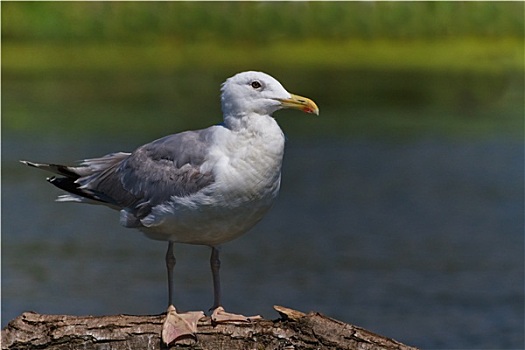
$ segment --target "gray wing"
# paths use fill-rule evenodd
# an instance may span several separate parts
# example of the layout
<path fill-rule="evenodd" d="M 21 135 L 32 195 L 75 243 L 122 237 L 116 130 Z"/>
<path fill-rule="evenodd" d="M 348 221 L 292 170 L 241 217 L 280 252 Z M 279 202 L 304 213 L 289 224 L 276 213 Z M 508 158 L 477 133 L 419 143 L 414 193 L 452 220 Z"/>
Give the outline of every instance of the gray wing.
<path fill-rule="evenodd" d="M 54 185 L 70 193 L 70 195 L 62 196 L 61 201 L 98 202 L 117 209 L 125 209 L 136 218 L 141 219 L 149 214 L 152 207 L 167 201 L 173 196 L 187 196 L 195 193 L 214 182 L 213 174 L 209 172 L 202 173 L 199 168 L 207 158 L 211 138 L 214 127 L 200 130 L 183 132 L 165 137 L 139 147 L 132 153 L 113 153 L 100 158 L 85 160 L 79 167 L 69 167 L 60 165 L 23 162 L 28 165 L 40 168 L 62 176 L 48 179 Z"/>
<path fill-rule="evenodd" d="M 150 213 L 152 207 L 167 201 L 173 196 L 183 197 L 195 193 L 214 182 L 213 174 L 209 172 L 202 173 L 199 168 L 207 158 L 209 148 L 210 128 L 196 131 L 189 131 L 165 137 L 143 146 L 134 151 L 119 167 L 117 171 L 119 181 L 121 188 L 118 193 L 110 195 L 114 198 L 122 196 L 124 200 L 121 205 L 131 210 L 139 219 Z M 106 191 L 115 191 L 111 188 Z"/>

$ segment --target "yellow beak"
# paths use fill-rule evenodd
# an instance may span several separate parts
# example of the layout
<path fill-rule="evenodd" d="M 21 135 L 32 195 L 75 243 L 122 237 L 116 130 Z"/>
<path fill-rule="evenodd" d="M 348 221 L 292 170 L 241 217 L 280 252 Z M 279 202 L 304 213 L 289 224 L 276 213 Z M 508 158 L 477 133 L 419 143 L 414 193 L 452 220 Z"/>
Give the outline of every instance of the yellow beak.
<path fill-rule="evenodd" d="M 291 94 L 291 98 L 287 99 L 280 99 L 281 105 L 285 108 L 297 109 L 302 111 L 306 113 L 310 113 L 314 114 L 319 115 L 319 109 L 315 103 L 311 99 L 297 95 Z"/>

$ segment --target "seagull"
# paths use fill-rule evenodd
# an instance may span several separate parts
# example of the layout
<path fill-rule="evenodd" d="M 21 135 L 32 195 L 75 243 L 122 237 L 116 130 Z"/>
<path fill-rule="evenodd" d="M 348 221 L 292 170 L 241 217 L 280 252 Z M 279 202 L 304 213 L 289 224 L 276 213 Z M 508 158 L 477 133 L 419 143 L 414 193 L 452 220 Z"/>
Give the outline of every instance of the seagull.
<path fill-rule="evenodd" d="M 214 323 L 249 322 L 257 319 L 261 316 L 248 317 L 227 312 L 222 308 L 219 270 L 220 266 L 219 254 L 221 245 L 245 233 L 261 220 L 279 193 L 285 137 L 272 114 L 280 109 L 289 108 L 318 115 L 320 111 L 313 100 L 289 93 L 275 78 L 262 72 L 246 71 L 235 75 L 224 82 L 221 89 L 221 102 L 224 122 L 204 129 L 186 131 L 163 137 L 139 147 L 130 153 L 116 152 L 98 158 L 86 159 L 75 166 L 20 161 L 24 164 L 54 173 L 47 181 L 68 193 L 58 197 L 57 201 L 96 204 L 101 204 L 119 211 L 121 225 L 127 228 L 136 228 L 152 239 L 169 242 L 165 259 L 168 278 L 168 308 L 162 331 L 162 339 L 166 345 L 184 336 L 195 336 L 198 321 L 205 314 L 201 311 L 179 313 L 173 305 L 173 270 L 176 261 L 173 251 L 174 243 L 211 246 L 210 264 L 212 273 L 214 296 L 211 319 Z"/>

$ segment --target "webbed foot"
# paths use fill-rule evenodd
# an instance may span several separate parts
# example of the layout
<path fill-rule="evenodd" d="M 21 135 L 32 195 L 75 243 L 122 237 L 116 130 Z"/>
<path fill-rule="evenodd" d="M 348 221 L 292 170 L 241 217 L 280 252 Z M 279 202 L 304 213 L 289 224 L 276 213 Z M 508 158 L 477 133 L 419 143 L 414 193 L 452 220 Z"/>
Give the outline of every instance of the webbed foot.
<path fill-rule="evenodd" d="M 197 322 L 205 316 L 203 311 L 198 311 L 182 313 L 178 314 L 173 304 L 168 307 L 166 318 L 163 324 L 162 333 L 162 339 L 165 344 L 169 344 L 181 337 L 186 336 L 194 336 L 197 330 Z"/>
<path fill-rule="evenodd" d="M 215 308 L 211 316 L 212 321 L 216 323 L 239 323 L 250 322 L 261 319 L 263 318 L 260 315 L 252 316 L 247 317 L 247 316 L 236 314 L 226 312 L 222 306 L 218 306 L 220 307 Z"/>

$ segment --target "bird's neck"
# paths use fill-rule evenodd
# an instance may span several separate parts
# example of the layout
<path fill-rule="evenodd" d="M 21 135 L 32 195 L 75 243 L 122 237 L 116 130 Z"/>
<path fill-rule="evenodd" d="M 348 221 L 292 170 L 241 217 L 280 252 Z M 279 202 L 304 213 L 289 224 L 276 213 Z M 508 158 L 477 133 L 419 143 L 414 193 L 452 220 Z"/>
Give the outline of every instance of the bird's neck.
<path fill-rule="evenodd" d="M 277 153 L 282 155 L 284 147 L 284 135 L 274 118 L 268 115 L 251 114 L 240 117 L 229 117 L 225 116 L 223 125 L 231 131 L 236 148 L 242 145 L 249 144 L 256 147 L 261 151 L 267 150 L 271 153 Z"/>
<path fill-rule="evenodd" d="M 232 131 L 238 131 L 245 128 L 245 122 L 243 122 L 243 118 L 246 116 L 243 114 L 225 114 L 224 117 L 224 126 L 225 126 Z"/>
<path fill-rule="evenodd" d="M 224 125 L 229 129 L 234 132 L 250 132 L 258 134 L 262 134 L 275 132 L 282 133 L 282 132 L 277 123 L 273 117 L 268 115 L 262 115 L 254 113 L 246 114 L 224 115 Z"/>

